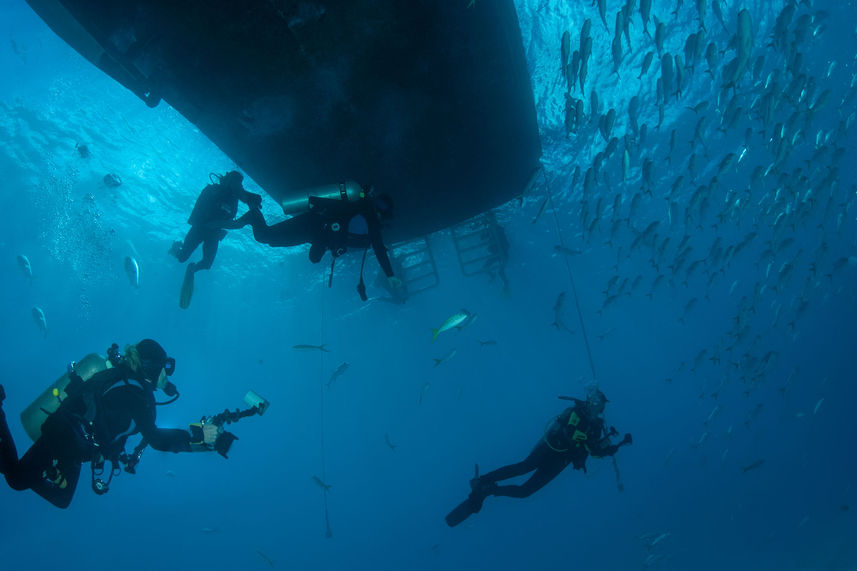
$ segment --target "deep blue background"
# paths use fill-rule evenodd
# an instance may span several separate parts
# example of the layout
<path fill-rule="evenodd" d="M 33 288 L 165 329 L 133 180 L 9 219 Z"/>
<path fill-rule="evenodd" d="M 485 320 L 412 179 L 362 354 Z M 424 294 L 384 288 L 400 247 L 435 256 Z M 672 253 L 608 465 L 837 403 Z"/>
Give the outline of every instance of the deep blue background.
<path fill-rule="evenodd" d="M 71 508 L 60 512 L 31 493 L 0 489 L 0 549 L 4 568 L 112 569 L 263 568 L 316 569 L 638 569 L 857 569 L 855 375 L 851 359 L 855 350 L 855 135 L 844 133 L 832 214 L 817 206 L 808 220 L 785 231 L 796 240 L 775 259 L 774 275 L 785 260 L 797 260 L 790 280 L 767 279 L 763 251 L 785 239 L 771 230 L 778 172 L 810 171 L 816 131 L 831 132 L 856 109 L 839 104 L 853 86 L 857 12 L 853 3 L 797 11 L 828 10 L 824 31 L 803 46 L 805 72 L 831 91 L 830 102 L 807 128 L 805 142 L 757 189 L 744 215 L 712 228 L 728 189 L 743 190 L 755 165 L 770 166 L 771 154 L 755 134 L 744 161 L 721 176 L 706 225 L 669 224 L 663 199 L 684 166 L 697 118 L 688 107 L 708 98 L 713 118 L 717 91 L 703 72 L 695 73 L 681 101 L 669 103 L 663 127 L 655 131 L 654 69 L 640 82 L 639 64 L 650 47 L 635 9 L 631 33 L 634 50 L 615 76 L 606 33 L 593 6 L 533 0 L 517 1 L 543 136 L 546 178 L 528 197 L 499 209 L 511 243 L 508 295 L 495 278 L 461 278 L 448 233 L 430 237 L 440 262 L 441 286 L 397 306 L 376 300 L 362 305 L 354 292 L 359 259 L 340 264 L 332 289 L 325 288 L 327 264 L 309 265 L 305 249 L 273 250 L 255 244 L 245 229 L 224 239 L 213 271 L 199 275 L 192 307 L 181 312 L 176 303 L 183 270 L 165 251 L 187 231 L 186 218 L 208 174 L 235 166 L 187 121 L 163 104 L 153 111 L 68 49 L 20 0 L 0 1 L 0 166 L 5 227 L 0 237 L 0 372 L 9 397 L 4 405 L 22 454 L 28 442 L 16 415 L 75 358 L 153 336 L 176 358 L 181 400 L 159 411 L 159 425 L 175 428 L 240 402 L 249 387 L 272 401 L 269 413 L 233 427 L 239 438 L 228 461 L 214 455 L 145 454 L 136 476 L 122 475 L 104 498 L 92 495 L 84 478 Z M 546 421 L 562 409 L 559 394 L 579 395 L 592 377 L 569 282 L 572 270 L 600 384 L 610 399 L 607 421 L 635 438 L 617 457 L 625 492 L 619 492 L 610 460 L 590 460 L 588 474 L 569 470 L 528 500 L 489 498 L 482 512 L 453 530 L 442 517 L 465 497 L 475 461 L 486 471 L 522 458 L 539 437 Z M 570 185 L 575 164 L 585 171 L 604 144 L 594 127 L 568 138 L 563 129 L 564 85 L 558 73 L 560 36 L 568 28 L 576 45 L 583 18 L 593 18 L 594 53 L 589 76 L 605 108 L 616 106 L 618 136 L 625 134 L 627 101 L 639 92 L 650 136 L 632 162 L 631 179 L 620 184 L 619 152 L 605 163 L 612 186 L 600 183 L 587 207 L 622 192 L 624 210 L 639 189 L 641 156 L 655 159 L 654 194 L 608 246 L 612 209 L 592 234 L 581 231 L 580 188 Z M 645 246 L 627 256 L 636 232 L 659 219 L 658 242 L 672 236 L 667 263 L 685 232 L 692 234 L 693 259 L 705 259 L 716 236 L 732 246 L 753 230 L 758 235 L 744 252 L 688 278 L 662 263 L 663 283 L 648 296 L 655 273 Z M 697 156 L 698 184 L 709 181 L 726 152 L 742 152 L 745 127 L 762 128 L 747 116 L 730 132 L 707 129 L 709 156 Z M 782 2 L 724 4 L 731 27 L 739 7 L 751 7 L 756 35 L 754 54 L 769 54 L 764 72 L 778 65 L 766 38 Z M 694 2 L 685 2 L 676 21 L 670 19 L 667 49 L 677 54 L 698 24 Z M 431 340 L 430 329 L 463 306 L 479 315 L 472 327 Z M 614 274 L 642 284 L 600 313 L 608 281 Z M 143 271 L 140 290 L 131 288 L 121 266 L 126 255 L 135 255 Z M 333 538 L 325 538 L 323 494 L 313 475 L 332 484 L 328 499 Z M 574 333 L 552 329 L 554 301 L 567 290 L 562 316 Z M 729 38 L 708 8 L 709 38 L 726 50 Z M 771 350 L 776 354 L 751 387 L 744 372 Z M 738 310 L 752 332 L 727 351 Z M 33 305 L 44 309 L 50 330 L 44 338 L 30 317 Z M 17 267 L 16 255 L 28 255 L 35 274 L 31 284 Z M 107 171 L 121 175 L 123 186 L 108 190 L 101 181 Z M 565 260 L 553 247 L 561 242 L 585 253 Z M 679 139 L 671 167 L 664 162 L 673 128 Z M 299 343 L 328 345 L 330 353 L 294 351 Z M 329 389 L 323 386 L 342 361 L 351 366 Z M 548 192 L 554 200 L 534 225 L 532 219 Z M 666 18 L 675 5 L 655 3 L 653 13 Z M 748 76 L 744 88 L 748 103 L 759 89 Z M 264 212 L 275 220 L 278 206 L 265 197 Z M 436 368 L 431 365 L 454 348 L 457 356 Z M 85 143 L 93 155 L 84 160 L 74 148 Z M 607 18 L 612 28 L 618 3 L 610 1 Z M 765 464 L 744 474 L 743 468 L 762 458 Z M 696 187 L 686 182 L 684 205 Z M 722 411 L 705 423 L 716 404 Z"/>

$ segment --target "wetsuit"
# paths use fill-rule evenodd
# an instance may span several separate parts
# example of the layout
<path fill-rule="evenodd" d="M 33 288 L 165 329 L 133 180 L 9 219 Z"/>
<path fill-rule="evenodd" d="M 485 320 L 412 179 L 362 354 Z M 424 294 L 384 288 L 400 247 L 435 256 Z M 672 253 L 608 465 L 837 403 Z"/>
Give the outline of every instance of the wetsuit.
<path fill-rule="evenodd" d="M 70 504 L 80 475 L 81 466 L 84 462 L 107 460 L 116 461 L 123 451 L 128 437 L 138 433 L 156 450 L 178 452 L 191 451 L 191 433 L 180 429 L 160 429 L 155 426 L 155 401 L 152 387 L 148 382 L 138 380 L 125 365 L 98 372 L 84 384 L 69 388 L 69 395 L 54 414 L 50 415 L 42 426 L 42 434 L 20 460 L 3 411 L 0 407 L 0 473 L 4 474 L 9 486 L 16 490 L 31 489 L 57 507 L 66 508 Z"/>
<path fill-rule="evenodd" d="M 480 485 L 485 486 L 491 495 L 522 498 L 530 495 L 543 487 L 560 473 L 571 463 L 575 469 L 586 470 L 585 463 L 589 455 L 595 457 L 612 456 L 619 448 L 619 444 L 613 445 L 605 435 L 603 419 L 598 417 L 592 417 L 588 414 L 585 402 L 577 400 L 575 406 L 568 408 L 556 418 L 546 433 L 522 462 L 503 467 L 483 475 L 479 479 Z M 527 481 L 520 485 L 498 486 L 496 482 L 529 473 L 535 471 Z"/>
<path fill-rule="evenodd" d="M 210 269 L 216 256 L 219 242 L 226 235 L 225 230 L 236 228 L 234 220 L 237 211 L 239 199 L 252 209 L 261 207 L 261 196 L 247 191 L 240 186 L 218 183 L 206 186 L 201 193 L 196 202 L 188 221 L 191 227 L 176 255 L 179 262 L 184 263 L 201 243 L 203 247 L 203 256 L 201 261 L 194 264 L 194 271 Z"/>
<path fill-rule="evenodd" d="M 310 210 L 274 225 L 267 226 L 261 212 L 252 210 L 236 222 L 240 224 L 245 220 L 252 226 L 255 241 L 275 247 L 290 247 L 307 243 L 311 244 L 309 255 L 311 262 L 318 263 L 329 249 L 333 256 L 337 257 L 345 253 L 348 247 L 365 248 L 371 246 L 380 265 L 387 277 L 392 277 L 394 273 L 381 234 L 381 225 L 371 200 L 365 199 L 354 201 L 314 197 L 309 197 Z"/>

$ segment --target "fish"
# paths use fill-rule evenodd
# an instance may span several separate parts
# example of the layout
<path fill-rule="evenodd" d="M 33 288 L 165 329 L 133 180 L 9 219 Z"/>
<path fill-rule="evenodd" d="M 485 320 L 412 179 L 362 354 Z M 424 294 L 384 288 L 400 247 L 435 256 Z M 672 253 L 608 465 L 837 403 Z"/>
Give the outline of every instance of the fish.
<path fill-rule="evenodd" d="M 652 0 L 641 0 L 639 8 L 643 24 L 644 31 L 645 35 L 650 36 L 650 34 L 647 28 L 648 21 L 650 20 L 652 4 Z"/>
<path fill-rule="evenodd" d="M 274 561 L 262 552 L 258 550 L 256 550 L 256 552 L 265 562 L 269 564 L 270 567 L 274 567 Z"/>
<path fill-rule="evenodd" d="M 32 283 L 33 277 L 32 269 L 31 264 L 27 256 L 21 254 L 17 256 L 17 262 L 19 267 L 26 278 Z"/>
<path fill-rule="evenodd" d="M 332 487 L 331 485 L 325 483 L 322 479 L 315 475 L 313 475 L 312 480 L 314 483 L 325 491 L 329 491 Z"/>
<path fill-rule="evenodd" d="M 726 65 L 723 71 L 724 87 L 734 87 L 741 81 L 747 70 L 753 45 L 752 24 L 752 19 L 748 9 L 742 9 L 738 15 L 738 29 L 735 37 L 737 41 L 736 57 Z"/>
<path fill-rule="evenodd" d="M 664 44 L 666 35 L 666 29 L 664 23 L 660 22 L 656 20 L 655 40 L 656 50 L 659 57 L 662 57 Z"/>
<path fill-rule="evenodd" d="M 568 247 L 560 245 L 555 245 L 554 250 L 559 253 L 569 256 L 576 256 L 585 253 L 581 250 L 568 248 Z"/>
<path fill-rule="evenodd" d="M 458 312 L 448 317 L 440 327 L 436 329 L 431 329 L 433 334 L 432 338 L 432 342 L 434 342 L 440 333 L 457 327 L 472 317 L 470 313 L 467 309 L 463 309 Z"/>
<path fill-rule="evenodd" d="M 818 400 L 813 410 L 813 415 L 817 414 L 818 411 L 824 400 L 823 396 L 822 398 Z"/>
<path fill-rule="evenodd" d="M 554 321 L 550 324 L 557 329 L 564 329 L 567 331 L 571 332 L 569 328 L 563 323 L 562 315 L 564 308 L 566 292 L 564 291 L 559 293 L 556 300 L 553 308 L 554 314 Z"/>
<path fill-rule="evenodd" d="M 44 312 L 41 308 L 37 307 L 33 307 L 31 311 L 33 318 L 39 329 L 43 333 L 44 337 L 47 337 L 48 331 L 48 327 L 46 322 L 46 318 Z"/>
<path fill-rule="evenodd" d="M 574 50 L 572 53 L 570 62 L 567 66 L 565 72 L 566 85 L 567 87 L 567 92 L 571 92 L 577 86 L 577 77 L 579 73 L 581 62 L 580 54 L 579 50 Z"/>
<path fill-rule="evenodd" d="M 385 436 L 385 442 L 386 444 L 392 451 L 394 454 L 396 451 L 397 445 L 393 444 L 390 440 L 389 435 L 385 433 L 384 438 Z"/>
<path fill-rule="evenodd" d="M 667 102 L 669 96 L 678 92 L 674 88 L 675 69 L 673 56 L 669 53 L 665 53 L 662 57 L 661 62 L 661 68 L 663 84 L 664 101 Z"/>
<path fill-rule="evenodd" d="M 605 27 L 605 31 L 606 29 L 609 33 L 609 27 L 606 18 L 606 0 L 597 0 L 599 14 Z"/>
<path fill-rule="evenodd" d="M 136 288 L 140 288 L 140 270 L 139 265 L 135 258 L 127 255 L 124 260 L 124 268 L 127 276 L 132 286 Z"/>
<path fill-rule="evenodd" d="M 621 41 L 621 35 L 617 34 L 614 38 L 611 45 L 611 49 L 614 67 L 614 72 L 618 75 L 621 64 L 624 57 L 623 51 L 623 47 Z"/>
<path fill-rule="evenodd" d="M 720 412 L 721 411 L 721 407 L 718 403 L 712 410 L 705 421 L 706 425 L 712 421 Z"/>
<path fill-rule="evenodd" d="M 743 467 L 742 472 L 745 473 L 758 468 L 764 464 L 765 463 L 765 459 L 759 459 Z"/>
<path fill-rule="evenodd" d="M 638 120 L 639 114 L 639 107 L 640 101 L 639 96 L 634 95 L 630 100 L 628 108 L 629 124 L 633 133 L 637 133 L 639 130 Z M 626 136 L 626 149 L 628 145 L 627 136 Z"/>
<path fill-rule="evenodd" d="M 653 51 L 649 51 L 644 57 L 642 64 L 640 73 L 637 79 L 641 79 L 647 72 L 653 60 L 655 54 Z"/>
<path fill-rule="evenodd" d="M 626 182 L 628 178 L 630 169 L 630 155 L 627 148 L 623 150 L 622 165 L 622 178 L 623 182 Z"/>
<path fill-rule="evenodd" d="M 588 73 L 588 57 L 583 59 L 583 51 L 581 51 L 581 64 L 580 69 L 578 75 L 579 84 L 581 92 L 583 92 L 585 83 Z M 591 54 L 592 44 L 592 39 L 593 38 L 589 37 L 584 40 L 584 45 L 587 49 L 587 56 Z"/>
<path fill-rule="evenodd" d="M 478 341 L 480 345 L 480 346 L 484 346 L 495 345 L 498 343 L 494 340 L 488 339 L 490 340 L 480 340 Z"/>
<path fill-rule="evenodd" d="M 421 404 L 425 395 L 426 395 L 430 387 L 430 383 L 429 382 L 425 382 L 422 386 L 420 390 L 420 393 L 418 399 L 418 404 Z"/>
<path fill-rule="evenodd" d="M 712 0 L 712 8 L 714 13 L 716 17 L 723 27 L 724 31 L 728 33 L 728 28 L 725 23 L 721 5 L 720 4 L 720 0 Z"/>
<path fill-rule="evenodd" d="M 443 363 L 448 361 L 455 356 L 457 351 L 453 347 L 443 358 L 434 358 L 434 367 L 437 367 Z"/>
<path fill-rule="evenodd" d="M 344 362 L 338 366 L 334 371 L 326 385 L 329 388 L 333 382 L 334 382 L 343 374 L 347 371 L 349 367 L 349 363 Z"/>
<path fill-rule="evenodd" d="M 478 314 L 472 312 L 466 319 L 454 327 L 459 331 L 459 332 L 474 323 L 478 318 Z"/>
<path fill-rule="evenodd" d="M 87 145 L 82 143 L 76 143 L 75 149 L 77 150 L 78 154 L 81 158 L 87 159 L 91 157 L 91 153 Z"/>
<path fill-rule="evenodd" d="M 751 422 L 755 420 L 759 416 L 763 409 L 764 405 L 761 403 L 757 403 L 753 409 L 748 415 L 747 420 L 744 421 L 745 426 L 749 427 Z"/>
<path fill-rule="evenodd" d="M 563 32 L 561 39 L 561 56 L 560 69 L 563 75 L 566 75 L 566 69 L 568 65 L 569 61 L 569 57 L 571 54 L 571 41 L 570 32 L 567 30 Z"/>
<path fill-rule="evenodd" d="M 583 46 L 585 38 L 591 37 L 591 29 L 592 23 L 591 19 L 587 18 L 584 22 L 581 28 L 580 37 L 580 47 L 581 55 L 583 55 Z M 586 54 L 587 59 L 590 54 Z"/>
<path fill-rule="evenodd" d="M 324 352 L 328 352 L 330 351 L 326 348 L 326 344 L 316 345 L 299 344 L 293 346 L 293 349 L 298 350 L 314 350 Z"/>

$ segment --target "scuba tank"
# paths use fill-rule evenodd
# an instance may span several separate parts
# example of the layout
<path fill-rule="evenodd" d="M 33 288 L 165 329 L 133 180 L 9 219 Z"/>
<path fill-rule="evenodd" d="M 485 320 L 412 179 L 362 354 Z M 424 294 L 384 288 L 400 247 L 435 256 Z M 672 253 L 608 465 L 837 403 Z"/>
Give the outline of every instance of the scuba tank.
<path fill-rule="evenodd" d="M 71 379 L 67 371 L 51 385 L 21 413 L 21 420 L 24 428 L 30 438 L 35 442 L 41 435 L 41 428 L 46 419 L 57 410 L 64 399 L 68 396 L 65 390 Z M 95 353 L 87 355 L 76 363 L 74 370 L 84 381 L 88 381 L 95 374 L 112 367 L 110 360 Z"/>
<path fill-rule="evenodd" d="M 356 201 L 367 196 L 367 191 L 357 183 L 353 181 L 346 181 L 336 184 L 324 185 L 295 192 L 292 197 L 285 198 L 280 202 L 284 215 L 295 215 L 308 211 L 310 207 L 309 198 L 314 197 L 332 199 L 340 199 L 346 201 Z"/>

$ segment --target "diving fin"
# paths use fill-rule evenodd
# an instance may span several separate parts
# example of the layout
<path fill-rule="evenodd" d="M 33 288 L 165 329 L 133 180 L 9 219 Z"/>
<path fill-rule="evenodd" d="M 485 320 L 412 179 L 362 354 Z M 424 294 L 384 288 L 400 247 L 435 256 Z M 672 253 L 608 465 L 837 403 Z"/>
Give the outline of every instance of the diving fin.
<path fill-rule="evenodd" d="M 480 510 L 482 502 L 480 501 L 477 502 L 474 498 L 467 498 L 448 514 L 445 519 L 448 526 L 453 527 L 457 526 L 469 517 Z"/>
<path fill-rule="evenodd" d="M 186 309 L 189 307 L 192 297 L 194 289 L 194 277 L 195 273 L 193 264 L 189 264 L 186 271 L 185 277 L 182 284 L 180 296 L 179 304 L 182 309 Z"/>
<path fill-rule="evenodd" d="M 445 519 L 448 526 L 455 527 L 472 515 L 480 511 L 485 497 L 484 493 L 478 493 L 478 487 L 473 482 L 478 482 L 479 476 L 478 463 L 475 467 L 475 476 L 471 483 L 472 491 L 468 498 L 461 503 L 447 515 Z"/>

